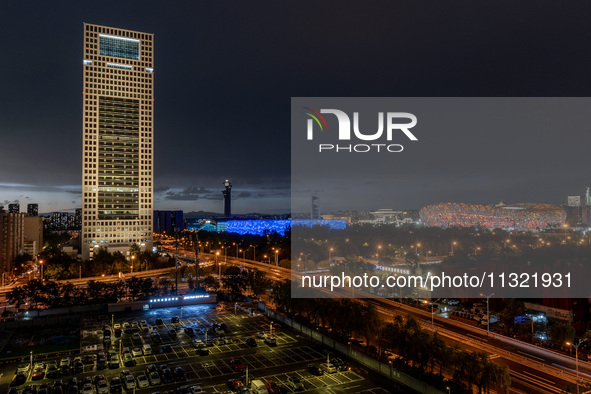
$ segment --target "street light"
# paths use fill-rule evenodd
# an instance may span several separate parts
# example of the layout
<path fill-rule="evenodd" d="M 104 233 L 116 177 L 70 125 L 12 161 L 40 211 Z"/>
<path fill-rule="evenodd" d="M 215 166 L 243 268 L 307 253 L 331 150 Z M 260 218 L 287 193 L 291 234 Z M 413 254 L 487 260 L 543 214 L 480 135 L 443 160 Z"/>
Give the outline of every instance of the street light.
<path fill-rule="evenodd" d="M 576 373 L 577 379 L 576 377 L 577 385 L 577 394 L 579 394 L 579 376 L 578 357 L 578 349 L 581 344 L 582 343 L 586 341 L 586 339 L 582 341 L 575 345 L 575 344 L 570 342 L 566 342 L 567 345 L 575 348 L 576 356 Z"/>
<path fill-rule="evenodd" d="M 278 268 L 278 257 L 279 249 L 276 249 L 275 252 L 275 259 L 276 265 Z"/>
<path fill-rule="evenodd" d="M 422 244 L 418 243 L 415 245 L 415 256 L 418 255 L 418 247 L 422 246 L 420 245 Z"/>
<path fill-rule="evenodd" d="M 489 334 L 489 331 L 490 315 L 489 310 L 489 298 L 493 296 L 495 294 L 493 293 L 489 294 L 491 295 L 484 295 L 481 293 L 480 295 L 485 297 L 487 301 L 487 338 Z"/>
<path fill-rule="evenodd" d="M 133 274 L 134 263 L 135 255 L 132 255 L 131 258 L 131 274 Z"/>
<path fill-rule="evenodd" d="M 218 267 L 219 273 L 218 275 L 220 279 L 221 277 L 221 265 L 218 264 L 218 258 L 219 252 L 220 251 L 216 252 L 215 257 L 215 262 Z"/>
<path fill-rule="evenodd" d="M 249 246 L 253 247 L 253 261 L 256 261 L 256 249 L 257 245 L 251 245 Z"/>
<path fill-rule="evenodd" d="M 332 253 L 334 249 L 331 247 L 329 250 L 329 262 L 328 260 L 329 264 L 330 264 L 332 260 Z"/>
<path fill-rule="evenodd" d="M 451 245 L 451 256 L 455 255 L 454 254 L 454 246 L 458 244 L 457 243 L 456 241 L 453 241 Z"/>

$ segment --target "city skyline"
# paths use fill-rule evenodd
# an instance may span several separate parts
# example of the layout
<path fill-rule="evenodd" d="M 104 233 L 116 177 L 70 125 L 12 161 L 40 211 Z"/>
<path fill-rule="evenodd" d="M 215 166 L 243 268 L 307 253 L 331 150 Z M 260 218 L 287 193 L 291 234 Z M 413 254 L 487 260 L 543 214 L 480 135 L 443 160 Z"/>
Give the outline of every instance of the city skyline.
<path fill-rule="evenodd" d="M 234 186 L 233 212 L 288 213 L 290 194 L 289 146 L 289 99 L 296 96 L 586 96 L 590 87 L 580 81 L 588 64 L 578 37 L 586 37 L 585 24 L 564 14 L 552 15 L 559 28 L 550 33 L 542 22 L 550 10 L 513 4 L 514 15 L 532 15 L 526 26 L 519 21 L 505 22 L 506 12 L 490 8 L 486 18 L 473 18 L 468 5 L 446 18 L 448 7 L 440 4 L 423 13 L 415 5 L 373 5 L 369 14 L 364 6 L 347 2 L 333 18 L 319 18 L 294 5 L 273 5 L 259 10 L 237 2 L 232 8 L 214 4 L 179 3 L 178 8 L 163 10 L 154 2 L 142 7 L 121 3 L 116 14 L 99 5 L 72 3 L 58 6 L 38 5 L 33 10 L 20 4 L 5 5 L 4 36 L 16 38 L 0 41 L 0 50 L 12 56 L 0 65 L 3 75 L 11 75 L 0 89 L 0 133 L 4 139 L 0 151 L 0 202 L 38 203 L 40 213 L 72 209 L 82 206 L 80 185 L 80 80 L 83 68 L 82 43 L 77 32 L 85 22 L 155 33 L 157 52 L 155 95 L 155 131 L 154 208 L 223 212 L 222 181 L 229 178 Z M 511 150 L 500 144 L 491 148 L 500 150 L 499 162 L 481 167 L 471 165 L 476 156 L 464 153 L 445 163 L 429 161 L 409 169 L 400 179 L 402 193 L 393 194 L 388 208 L 417 209 L 431 202 L 460 201 L 477 203 L 512 202 L 564 202 L 567 195 L 582 194 L 589 181 L 584 167 L 572 162 L 584 155 L 589 136 L 582 130 L 567 129 L 567 136 L 538 136 L 533 129 L 513 138 Z M 320 190 L 321 212 L 342 209 L 378 209 L 386 206 L 339 205 L 338 190 Z M 476 131 L 468 139 L 467 151 L 487 139 Z M 447 28 L 457 24 L 475 27 L 469 37 Z M 332 15 L 334 2 L 316 5 L 319 15 Z M 467 136 L 451 135 L 446 138 L 454 144 Z M 536 163 L 540 166 L 521 168 L 514 163 Z M 538 141 L 535 149 L 525 149 L 531 141 Z M 403 13 L 415 15 L 417 20 L 404 18 Z M 426 184 L 431 195 L 424 197 Z"/>

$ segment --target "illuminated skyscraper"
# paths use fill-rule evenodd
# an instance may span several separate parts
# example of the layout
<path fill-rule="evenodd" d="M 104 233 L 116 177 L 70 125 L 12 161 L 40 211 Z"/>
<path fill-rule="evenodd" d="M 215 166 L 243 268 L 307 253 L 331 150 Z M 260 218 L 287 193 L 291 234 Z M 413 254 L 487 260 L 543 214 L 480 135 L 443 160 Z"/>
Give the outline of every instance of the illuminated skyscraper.
<path fill-rule="evenodd" d="M 82 256 L 89 259 L 99 247 L 106 247 L 111 251 L 117 250 L 126 254 L 133 243 L 139 244 L 143 251 L 152 247 L 153 175 L 153 34 L 89 24 L 84 24 L 84 55 L 83 124 L 83 161 L 82 176 L 83 196 L 82 219 Z"/>

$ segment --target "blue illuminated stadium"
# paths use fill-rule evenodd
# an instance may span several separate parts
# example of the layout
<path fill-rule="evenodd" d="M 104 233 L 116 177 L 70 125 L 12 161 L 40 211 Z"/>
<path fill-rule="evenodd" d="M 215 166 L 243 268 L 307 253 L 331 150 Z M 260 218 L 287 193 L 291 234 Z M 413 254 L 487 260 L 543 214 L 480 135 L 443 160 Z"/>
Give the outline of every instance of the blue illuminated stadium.
<path fill-rule="evenodd" d="M 337 230 L 344 230 L 346 227 L 346 220 L 342 219 L 305 219 L 283 220 L 264 219 L 248 220 L 216 220 L 194 219 L 196 220 L 187 219 L 186 226 L 187 230 L 198 230 L 220 232 L 224 231 L 238 234 L 265 235 L 275 233 L 283 235 L 294 226 L 302 226 L 306 227 L 321 226 L 325 226 Z"/>

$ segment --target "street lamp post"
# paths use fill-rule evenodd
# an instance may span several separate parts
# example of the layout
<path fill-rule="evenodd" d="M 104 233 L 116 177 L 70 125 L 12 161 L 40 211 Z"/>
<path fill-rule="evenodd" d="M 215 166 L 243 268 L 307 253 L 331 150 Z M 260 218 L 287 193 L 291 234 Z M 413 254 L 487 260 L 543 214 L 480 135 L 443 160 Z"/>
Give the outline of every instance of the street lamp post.
<path fill-rule="evenodd" d="M 578 349 L 582 342 L 586 341 L 585 340 L 581 342 L 579 342 L 579 343 L 575 345 L 575 344 L 570 342 L 566 342 L 566 344 L 575 348 L 575 355 L 576 361 L 575 359 L 576 367 L 576 376 L 577 394 L 579 394 L 579 376 L 578 357 Z"/>
<path fill-rule="evenodd" d="M 332 260 L 332 253 L 334 249 L 331 247 L 329 250 L 329 262 L 328 260 L 329 264 L 330 264 Z"/>
<path fill-rule="evenodd" d="M 132 255 L 131 258 L 131 274 L 133 274 L 134 264 L 135 255 Z"/>
<path fill-rule="evenodd" d="M 217 267 L 218 265 L 218 272 L 219 270 L 218 277 L 221 278 L 221 266 L 222 265 L 218 264 L 218 258 L 219 252 L 220 251 L 216 252 L 215 257 L 215 262 Z"/>
<path fill-rule="evenodd" d="M 253 261 L 256 261 L 256 249 L 257 245 L 251 245 L 249 246 L 253 247 Z"/>
<path fill-rule="evenodd" d="M 457 243 L 456 241 L 453 241 L 451 245 L 451 256 L 455 255 L 454 254 L 454 246 L 458 244 Z"/>
<path fill-rule="evenodd" d="M 275 257 L 276 267 L 278 267 L 278 259 L 279 249 L 276 249 L 275 252 Z"/>
<path fill-rule="evenodd" d="M 490 320 L 489 303 L 489 299 L 495 294 L 493 293 L 489 294 L 491 295 L 485 295 L 481 294 L 481 296 L 483 296 L 486 298 L 487 302 L 487 336 L 489 336 L 489 328 Z"/>
<path fill-rule="evenodd" d="M 431 315 L 432 325 L 433 329 L 435 328 L 434 325 L 434 303 L 432 299 L 431 300 L 431 310 L 432 308 Z"/>

